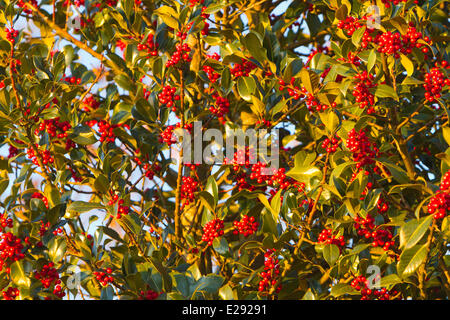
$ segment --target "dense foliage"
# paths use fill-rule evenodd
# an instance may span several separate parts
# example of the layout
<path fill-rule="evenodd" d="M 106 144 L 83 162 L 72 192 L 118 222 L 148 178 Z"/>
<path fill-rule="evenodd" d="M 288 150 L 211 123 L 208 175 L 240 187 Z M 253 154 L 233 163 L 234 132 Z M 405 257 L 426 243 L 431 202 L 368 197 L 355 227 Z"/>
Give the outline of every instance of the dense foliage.
<path fill-rule="evenodd" d="M 0 299 L 12 299 L 449 299 L 450 128 L 449 124 L 448 3 L 440 0 L 316 0 L 299 1 L 233 0 L 110 0 L 104 1 L 74 0 L 16 1 L 0 0 L 0 128 L 1 152 Z M 201 121 L 203 130 L 217 128 L 226 136 L 226 128 L 280 129 L 280 166 L 270 176 L 260 173 L 269 163 L 240 163 L 237 159 L 248 159 L 253 146 L 236 153 L 234 158 L 214 165 L 177 162 L 170 149 L 177 149 L 176 131 L 182 128 L 192 132 L 195 121 Z M 379 286 L 371 287 L 372 275 L 379 276 Z"/>

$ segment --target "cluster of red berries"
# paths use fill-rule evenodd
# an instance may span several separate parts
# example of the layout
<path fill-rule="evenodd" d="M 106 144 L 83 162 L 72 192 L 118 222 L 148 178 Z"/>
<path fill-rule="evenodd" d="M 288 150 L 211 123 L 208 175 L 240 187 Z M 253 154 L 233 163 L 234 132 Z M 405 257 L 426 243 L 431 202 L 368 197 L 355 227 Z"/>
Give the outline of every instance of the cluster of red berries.
<path fill-rule="evenodd" d="M 361 292 L 361 300 L 391 300 L 392 297 L 397 295 L 399 293 L 395 290 L 391 290 L 389 292 L 386 288 L 376 289 L 371 289 L 368 287 L 368 283 L 367 279 L 363 276 L 358 276 L 351 282 L 351 286 L 357 290 Z"/>
<path fill-rule="evenodd" d="M 198 4 L 203 4 L 204 2 L 204 0 L 189 0 L 189 6 L 192 7 L 196 6 Z"/>
<path fill-rule="evenodd" d="M 242 59 L 241 63 L 235 63 L 231 69 L 230 70 L 232 76 L 236 78 L 245 76 L 244 77 L 248 76 L 251 71 L 257 68 L 256 64 L 250 61 L 243 58 Z"/>
<path fill-rule="evenodd" d="M 440 68 L 441 67 L 449 70 L 450 66 L 447 61 L 443 60 L 440 65 L 436 61 L 435 67 L 430 70 L 430 72 L 425 74 L 425 84 L 422 84 L 426 91 L 425 95 L 426 101 L 432 102 L 440 98 L 442 90 L 446 86 L 450 86 L 450 79 L 444 75 Z"/>
<path fill-rule="evenodd" d="M 144 164 L 142 167 L 145 173 L 144 173 L 147 178 L 151 180 L 154 178 L 155 173 L 160 171 L 161 169 L 161 167 L 157 164 L 151 164 L 153 165 L 148 164 Z"/>
<path fill-rule="evenodd" d="M 10 28 L 6 28 L 6 39 L 12 44 L 16 43 L 15 42 L 15 38 L 18 36 L 19 32 L 18 31 L 13 29 L 14 28 L 8 29 Z"/>
<path fill-rule="evenodd" d="M 142 300 L 154 300 L 158 298 L 160 294 L 150 289 L 148 290 L 141 290 L 139 293 L 139 299 Z"/>
<path fill-rule="evenodd" d="M 5 213 L 0 216 L 0 232 L 2 232 L 7 228 L 12 228 L 13 226 L 13 221 L 10 217 L 9 219 L 6 213 Z"/>
<path fill-rule="evenodd" d="M 375 143 L 371 143 L 368 138 L 363 128 L 358 132 L 353 128 L 348 134 L 348 139 L 346 142 L 346 146 L 353 154 L 353 161 L 357 162 L 356 167 L 358 170 L 362 170 L 366 166 L 371 165 L 375 163 L 374 159 L 378 157 L 380 153 Z M 381 174 L 380 170 L 377 166 L 372 169 L 376 173 Z"/>
<path fill-rule="evenodd" d="M 271 127 L 271 123 L 272 124 L 270 120 L 263 119 L 261 120 L 256 121 L 255 125 L 257 126 L 260 125 L 267 127 Z"/>
<path fill-rule="evenodd" d="M 38 6 L 37 1 L 38 0 L 23 1 L 25 0 L 18 0 L 17 5 L 18 7 L 23 8 L 23 12 L 26 14 L 32 14 L 33 11 L 30 9 L 26 7 L 26 3 L 29 3 L 31 6 L 36 7 Z"/>
<path fill-rule="evenodd" d="M 49 288 L 52 286 L 61 284 L 61 281 L 59 277 L 59 274 L 56 268 L 54 268 L 54 264 L 53 262 L 49 262 L 49 263 L 43 266 L 40 272 L 36 271 L 34 277 L 41 282 L 42 286 L 45 288 Z M 56 290 L 56 288 L 55 289 L 56 293 L 60 294 L 61 290 Z"/>
<path fill-rule="evenodd" d="M 0 234 L 0 271 L 3 270 L 3 267 L 9 264 L 19 260 L 24 259 L 25 255 L 22 251 L 24 247 L 20 238 L 16 237 L 15 235 L 10 232 Z"/>
<path fill-rule="evenodd" d="M 299 188 L 302 185 L 293 179 L 289 177 L 286 176 L 286 169 L 284 168 L 280 168 L 278 169 L 274 169 L 272 173 L 273 173 L 272 176 L 268 175 L 267 176 L 266 181 L 269 186 L 276 187 L 285 190 L 291 187 Z M 254 171 L 258 173 L 258 170 Z"/>
<path fill-rule="evenodd" d="M 2 295 L 4 300 L 14 300 L 19 296 L 20 292 L 18 288 L 8 287 L 7 290 L 2 291 Z"/>
<path fill-rule="evenodd" d="M 447 171 L 444 175 L 438 191 L 435 196 L 432 197 L 428 205 L 428 213 L 433 215 L 434 219 L 441 219 L 445 217 L 450 209 L 450 171 Z"/>
<path fill-rule="evenodd" d="M 345 247 L 346 241 L 344 240 L 344 236 L 337 236 L 333 235 L 333 233 L 332 229 L 323 229 L 319 235 L 318 240 L 319 243 L 326 244 L 333 244 L 339 247 L 340 251 L 341 250 Z"/>
<path fill-rule="evenodd" d="M 360 28 L 364 26 L 365 24 L 360 22 L 355 18 L 351 16 L 347 16 L 344 20 L 340 20 L 337 25 L 338 28 L 344 30 L 347 36 L 352 36 L 355 31 Z"/>
<path fill-rule="evenodd" d="M 179 94 L 175 95 L 175 93 L 177 89 L 176 87 L 171 87 L 170 85 L 166 85 L 165 87 L 164 85 L 162 92 L 158 94 L 158 98 L 161 104 L 165 104 L 169 109 L 170 107 L 174 113 L 176 110 L 175 101 L 181 100 Z"/>
<path fill-rule="evenodd" d="M 254 191 L 256 187 L 248 183 L 247 178 L 261 184 L 265 183 L 268 187 L 269 186 L 285 190 L 291 187 L 295 187 L 301 189 L 301 184 L 291 178 L 286 176 L 285 172 L 285 168 L 274 169 L 270 172 L 268 172 L 267 164 L 259 161 L 253 164 L 250 164 L 255 161 L 256 156 L 248 146 L 246 149 L 241 149 L 237 151 L 231 161 L 227 158 L 224 159 L 224 165 L 233 165 L 233 171 L 238 172 L 245 168 L 250 169 L 250 173 L 240 172 L 235 178 L 239 191 L 245 190 Z"/>
<path fill-rule="evenodd" d="M 279 88 L 280 91 L 285 91 L 283 90 L 287 89 L 288 94 L 296 100 L 297 100 L 304 97 L 305 95 L 302 93 L 300 88 L 294 85 L 295 79 L 296 81 L 295 77 L 291 77 L 290 83 L 288 84 L 282 79 L 280 79 L 278 80 Z"/>
<path fill-rule="evenodd" d="M 341 143 L 341 140 L 339 136 L 337 135 L 336 135 L 332 138 L 326 138 L 322 143 L 321 147 L 326 150 L 327 153 L 331 153 L 336 152 L 337 149 Z"/>
<path fill-rule="evenodd" d="M 87 125 L 92 128 L 96 125 L 98 125 L 99 132 L 100 136 L 99 141 L 102 142 L 114 143 L 116 138 L 116 136 L 114 133 L 114 129 L 118 128 L 119 127 L 126 127 L 129 125 L 123 124 L 112 124 L 105 120 L 104 119 L 100 120 L 93 119 L 86 122 L 86 126 Z"/>
<path fill-rule="evenodd" d="M 39 166 L 38 156 L 42 159 L 42 161 L 43 165 L 47 165 L 49 162 L 50 164 L 54 162 L 54 159 L 50 153 L 50 151 L 48 150 L 44 150 L 42 151 L 38 150 L 39 154 L 39 155 L 36 155 L 34 150 L 33 148 L 29 148 L 27 151 L 27 157 L 32 160 L 33 164 L 34 164 L 37 166 Z M 36 143 L 36 148 L 38 148 L 38 146 Z"/>
<path fill-rule="evenodd" d="M 183 202 L 183 206 L 188 204 L 194 201 L 195 199 L 195 194 L 198 190 L 199 184 L 193 177 L 189 176 L 184 176 L 186 177 L 182 177 L 181 194 L 181 199 Z"/>
<path fill-rule="evenodd" d="M 64 2 L 64 6 L 67 6 L 72 4 L 76 6 L 77 7 L 83 6 L 85 4 L 85 0 L 74 0 L 72 3 L 72 0 L 67 0 Z"/>
<path fill-rule="evenodd" d="M 431 198 L 429 203 L 428 206 L 428 212 L 429 214 L 433 214 L 434 219 L 441 219 L 445 217 L 450 209 L 450 194 L 448 193 L 438 192 L 436 195 Z"/>
<path fill-rule="evenodd" d="M 378 213 L 382 215 L 386 213 L 389 209 L 389 203 L 384 199 L 380 197 L 378 201 L 377 202 L 377 207 Z"/>
<path fill-rule="evenodd" d="M 212 96 L 215 100 L 215 105 L 213 105 L 209 107 L 209 111 L 218 117 L 218 119 L 222 124 L 225 123 L 224 116 L 224 115 L 228 113 L 230 105 L 229 101 L 226 97 L 222 97 L 218 94 L 213 92 Z"/>
<path fill-rule="evenodd" d="M 350 52 L 347 54 L 347 58 L 342 57 L 337 59 L 339 61 L 341 61 L 345 63 L 349 63 L 357 67 L 359 67 L 361 64 L 361 59 L 354 53 Z M 338 82 L 340 81 L 335 80 Z M 332 67 L 328 68 L 331 69 L 331 68 Z M 323 78 L 323 75 L 322 76 Z"/>
<path fill-rule="evenodd" d="M 109 6 L 113 7 L 117 6 L 118 0 L 103 0 L 96 3 L 93 3 L 92 6 L 95 7 L 99 8 L 101 7 L 100 11 L 102 11 L 103 10 L 105 6 Z"/>
<path fill-rule="evenodd" d="M 156 40 L 153 34 L 149 34 L 144 43 L 139 43 L 137 46 L 137 50 L 140 51 L 146 51 L 149 57 L 150 56 L 157 56 L 158 54 L 158 43 L 154 40 Z M 144 38 L 141 34 L 141 37 L 140 42 L 143 42 Z"/>
<path fill-rule="evenodd" d="M 36 136 L 37 134 L 42 136 L 43 132 L 47 132 L 50 138 L 65 139 L 65 150 L 69 150 L 76 147 L 76 144 L 72 140 L 67 138 L 68 136 L 67 131 L 72 128 L 72 127 L 68 121 L 59 122 L 60 118 L 58 117 L 52 119 L 47 119 L 40 123 L 38 127 L 35 131 Z M 58 143 L 58 140 L 54 141 Z"/>
<path fill-rule="evenodd" d="M 442 191 L 450 191 L 450 171 L 447 171 L 442 178 L 442 180 L 440 184 L 439 189 Z"/>
<path fill-rule="evenodd" d="M 19 153 L 19 149 L 18 149 L 12 145 L 10 145 L 8 151 L 9 152 L 8 155 L 8 159 L 10 159 L 18 155 Z"/>
<path fill-rule="evenodd" d="M 267 293 L 277 284 L 280 273 L 279 268 L 279 260 L 276 256 L 274 249 L 267 249 L 264 255 L 265 260 L 264 263 L 264 271 L 260 275 L 262 278 L 259 283 L 258 291 L 262 293 Z M 275 293 L 279 293 L 281 289 L 281 284 L 275 288 Z"/>
<path fill-rule="evenodd" d="M 12 145 L 9 146 L 9 150 L 8 159 L 9 159 L 18 155 L 19 151 L 19 149 Z M 23 145 L 24 143 L 23 141 L 15 139 L 15 143 Z"/>
<path fill-rule="evenodd" d="M 424 36 L 414 28 L 414 23 L 411 23 L 404 36 L 397 32 L 392 32 L 388 31 L 383 33 L 383 32 L 376 31 L 376 35 L 372 35 L 375 29 L 368 29 L 365 31 L 361 40 L 361 47 L 366 48 L 372 43 L 377 46 L 377 51 L 391 55 L 393 55 L 396 59 L 400 58 L 400 52 L 406 55 L 411 53 L 414 48 L 418 48 L 425 54 L 429 52 L 428 46 L 418 40 L 422 40 L 427 43 L 431 44 L 430 37 Z"/>
<path fill-rule="evenodd" d="M 39 233 L 41 237 L 45 234 L 45 233 L 50 227 L 51 225 L 48 221 L 46 224 L 42 221 L 40 221 L 40 226 Z M 53 231 L 53 234 L 56 236 L 63 233 L 63 229 L 62 228 L 58 228 Z"/>
<path fill-rule="evenodd" d="M 392 4 L 393 5 L 397 5 L 402 2 L 406 3 L 408 1 L 406 0 L 381 0 L 381 1 L 385 6 L 386 8 L 390 8 Z M 415 4 L 419 3 L 417 2 L 419 1 L 414 1 Z"/>
<path fill-rule="evenodd" d="M 125 50 L 127 46 L 127 42 L 123 41 L 120 39 L 119 38 L 116 42 L 116 46 L 122 51 L 124 51 Z"/>
<path fill-rule="evenodd" d="M 203 17 L 204 26 L 202 30 L 201 31 L 201 35 L 206 36 L 209 34 L 209 24 L 206 20 L 210 17 L 210 14 L 207 14 L 203 12 L 208 8 L 206 7 L 202 7 L 201 14 L 202 19 Z"/>
<path fill-rule="evenodd" d="M 80 108 L 82 112 L 90 112 L 99 108 L 100 107 L 100 103 L 93 95 L 86 97 L 82 102 L 82 104 Z"/>
<path fill-rule="evenodd" d="M 173 144 L 177 143 L 177 139 L 175 133 L 174 135 L 174 130 L 181 127 L 181 123 L 180 122 L 175 125 L 176 126 L 171 125 L 167 126 L 164 131 L 160 133 L 159 140 L 160 143 L 167 143 L 168 146 L 171 146 Z M 190 133 L 192 130 L 193 126 L 192 122 L 184 125 L 184 129 L 188 130 Z"/>
<path fill-rule="evenodd" d="M 392 233 L 388 230 L 379 228 L 375 230 L 375 223 L 374 225 L 375 219 L 368 213 L 365 219 L 358 217 L 354 219 L 355 223 L 354 226 L 357 231 L 358 235 L 363 237 L 372 241 L 372 247 L 382 247 L 386 251 L 387 251 L 396 244 L 392 239 L 393 237 Z"/>
<path fill-rule="evenodd" d="M 114 281 L 114 277 L 110 274 L 112 274 L 112 270 L 111 268 L 107 268 L 105 271 L 107 272 L 99 271 L 94 271 L 93 273 L 97 281 L 98 280 L 102 286 L 106 286 L 110 283 L 113 283 Z"/>
<path fill-rule="evenodd" d="M 31 197 L 33 199 L 41 199 L 43 202 L 46 208 L 49 208 L 49 205 L 47 197 L 45 197 L 42 193 L 38 192 L 34 192 Z"/>
<path fill-rule="evenodd" d="M 224 224 L 223 220 L 219 219 L 214 219 L 205 224 L 203 228 L 202 241 L 207 243 L 208 246 L 211 246 L 213 244 L 213 240 L 218 237 L 223 236 L 224 232 Z"/>
<path fill-rule="evenodd" d="M 167 143 L 168 146 L 170 146 L 173 144 L 177 143 L 177 139 L 174 133 L 173 132 L 175 128 L 174 126 L 170 125 L 166 127 L 166 128 L 161 134 L 160 132 L 159 141 L 161 143 Z"/>
<path fill-rule="evenodd" d="M 13 73 L 17 73 L 17 66 L 21 66 L 22 64 L 22 62 L 20 60 L 16 59 L 12 59 L 11 62 L 11 72 Z"/>
<path fill-rule="evenodd" d="M 40 227 L 39 232 L 40 237 L 44 236 L 44 235 L 48 229 L 49 229 L 51 225 L 50 222 L 44 223 L 41 219 L 40 223 Z"/>
<path fill-rule="evenodd" d="M 307 107 L 310 112 L 318 111 L 319 112 L 327 110 L 329 107 L 334 108 L 336 108 L 337 104 L 338 103 L 334 102 L 329 106 L 325 104 L 321 104 L 314 96 L 313 94 L 308 92 L 306 88 L 302 86 L 301 93 L 302 91 L 303 96 L 299 96 L 302 97 L 306 96 L 306 103 Z"/>
<path fill-rule="evenodd" d="M 190 56 L 191 49 L 188 44 L 184 43 L 185 44 L 179 43 L 177 44 L 176 45 L 176 50 L 172 55 L 168 61 L 167 60 L 166 67 L 168 68 L 172 66 L 176 66 L 180 64 L 187 63 L 189 63 L 192 59 Z"/>
<path fill-rule="evenodd" d="M 109 206 L 111 206 L 115 205 L 116 201 L 118 204 L 118 212 L 116 216 L 117 219 L 119 219 L 123 216 L 121 215 L 126 215 L 129 213 L 130 209 L 129 207 L 124 205 L 124 201 L 125 202 L 123 199 L 119 199 L 119 195 L 117 194 L 112 194 L 110 201 L 108 203 Z"/>
<path fill-rule="evenodd" d="M 352 92 L 356 102 L 359 103 L 359 107 L 362 109 L 369 107 L 366 113 L 371 114 L 375 112 L 375 109 L 373 108 L 374 102 L 374 96 L 369 90 L 377 85 L 373 82 L 374 78 L 373 74 L 368 74 L 367 71 L 363 71 L 363 72 L 355 76 L 354 75 L 355 85 L 353 92 Z"/>
<path fill-rule="evenodd" d="M 236 181 L 236 186 L 239 192 L 240 191 L 245 190 L 252 191 L 256 190 L 256 186 L 250 184 L 246 179 L 247 175 L 246 177 L 245 171 L 241 173 L 237 174 L 234 179 L 235 183 Z"/>
<path fill-rule="evenodd" d="M 71 77 L 62 76 L 64 77 L 64 81 L 68 83 L 73 85 L 78 84 L 78 85 L 81 84 L 81 78 L 77 78 L 73 76 Z"/>
<path fill-rule="evenodd" d="M 250 168 L 250 163 L 252 163 L 256 160 L 256 156 L 254 150 L 255 149 L 250 149 L 248 146 L 244 149 L 239 149 L 235 152 L 232 160 L 231 160 L 227 158 L 224 159 L 224 164 L 233 165 L 233 170 L 238 172 L 243 164 L 246 168 Z"/>
<path fill-rule="evenodd" d="M 214 83 L 220 78 L 220 74 L 214 70 L 211 66 L 206 66 L 205 64 L 202 69 L 207 75 L 209 80 L 213 83 Z M 209 59 L 212 59 L 218 61 L 219 61 L 220 57 L 217 53 L 213 53 L 214 54 L 210 55 L 205 56 Z"/>
<path fill-rule="evenodd" d="M 254 217 L 250 217 L 246 215 L 244 215 L 240 221 L 233 221 L 233 224 L 236 229 L 232 231 L 234 235 L 242 234 L 246 237 L 247 237 L 253 234 L 258 231 L 259 224 L 255 219 Z"/>

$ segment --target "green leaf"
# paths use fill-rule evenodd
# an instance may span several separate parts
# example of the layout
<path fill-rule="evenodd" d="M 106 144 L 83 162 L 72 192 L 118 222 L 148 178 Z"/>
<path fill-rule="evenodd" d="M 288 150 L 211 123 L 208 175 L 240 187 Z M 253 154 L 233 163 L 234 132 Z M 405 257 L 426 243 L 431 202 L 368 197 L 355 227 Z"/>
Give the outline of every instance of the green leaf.
<path fill-rule="evenodd" d="M 444 139 L 450 147 L 450 127 L 446 126 L 444 126 L 443 128 L 442 126 L 443 135 Z"/>
<path fill-rule="evenodd" d="M 124 242 L 124 241 L 116 231 L 108 227 L 104 226 L 100 226 L 99 228 L 101 228 L 104 234 L 105 234 L 115 240 L 120 242 Z"/>
<path fill-rule="evenodd" d="M 114 79 L 117 84 L 123 89 L 127 91 L 134 92 L 135 92 L 135 86 L 134 84 L 126 74 L 118 74 Z"/>
<path fill-rule="evenodd" d="M 49 242 L 47 246 L 49 250 L 48 253 L 51 260 L 55 263 L 59 263 L 60 260 L 64 257 L 66 250 L 66 243 L 64 239 L 64 238 L 57 237 L 53 237 Z"/>
<path fill-rule="evenodd" d="M 305 87 L 308 92 L 312 94 L 316 93 L 317 90 L 319 86 L 319 76 L 315 73 L 304 68 L 300 71 L 300 78 L 301 82 Z"/>
<path fill-rule="evenodd" d="M 109 187 L 109 181 L 105 174 L 101 174 L 95 179 L 94 183 L 94 187 L 96 191 L 103 193 L 107 193 L 110 188 Z"/>
<path fill-rule="evenodd" d="M 352 34 L 352 42 L 357 48 L 360 45 L 362 36 L 363 36 L 366 29 L 367 28 L 363 27 L 358 29 Z"/>
<path fill-rule="evenodd" d="M 410 249 L 420 241 L 427 231 L 432 221 L 433 217 L 432 215 L 428 215 L 418 220 L 414 219 L 414 220 L 409 221 L 402 226 L 400 230 L 400 247 L 404 247 L 406 249 Z"/>
<path fill-rule="evenodd" d="M 278 217 L 278 212 L 275 211 L 270 204 L 268 200 L 264 194 L 259 193 L 258 196 L 258 198 L 263 204 L 272 214 L 273 217 Z"/>
<path fill-rule="evenodd" d="M 210 176 L 207 181 L 206 185 L 205 190 L 210 193 L 213 197 L 215 205 L 217 205 L 218 199 L 218 188 L 217 183 L 214 177 L 215 176 Z"/>
<path fill-rule="evenodd" d="M 407 75 L 410 76 L 414 73 L 414 65 L 412 61 L 405 55 L 400 53 L 400 59 L 401 63 L 407 72 Z"/>
<path fill-rule="evenodd" d="M 313 177 L 319 177 L 319 180 L 322 176 L 322 171 L 317 167 L 313 166 L 310 166 L 306 167 L 295 167 L 290 170 L 285 174 L 299 182 L 302 182 L 307 183 Z"/>
<path fill-rule="evenodd" d="M 97 141 L 96 136 L 95 138 L 94 132 L 90 127 L 86 126 L 78 126 L 73 129 L 73 130 L 69 137 L 70 138 L 75 142 L 80 145 L 90 145 L 96 143 Z"/>
<path fill-rule="evenodd" d="M 375 49 L 372 49 L 370 52 L 368 59 L 367 67 L 367 71 L 370 73 L 375 64 L 377 59 L 377 54 Z"/>
<path fill-rule="evenodd" d="M 222 255 L 228 254 L 230 247 L 227 241 L 224 237 L 220 237 L 220 240 L 219 238 L 215 238 L 213 241 L 213 247 L 216 252 Z"/>
<path fill-rule="evenodd" d="M 10 273 L 11 279 L 14 283 L 15 284 L 20 287 L 29 287 L 31 283 L 31 281 L 29 277 L 27 277 L 22 261 L 16 261 L 10 265 Z"/>
<path fill-rule="evenodd" d="M 394 179 L 398 182 L 402 184 L 406 184 L 410 181 L 409 180 L 407 173 L 403 169 L 396 165 L 390 163 L 383 160 L 378 161 L 383 164 L 389 171 L 392 175 Z"/>
<path fill-rule="evenodd" d="M 61 196 L 59 190 L 54 186 L 50 184 L 45 185 L 44 194 L 46 196 L 49 201 L 50 205 L 50 208 L 57 206 L 61 201 Z"/>
<path fill-rule="evenodd" d="M 421 246 L 415 246 L 409 249 L 404 250 L 400 256 L 400 260 L 397 265 L 397 270 L 400 277 L 404 278 L 411 274 L 415 272 L 417 268 L 421 265 L 426 258 L 427 252 L 427 244 Z"/>
<path fill-rule="evenodd" d="M 282 190 L 280 189 L 275 195 L 272 199 L 270 205 L 272 209 L 271 213 L 275 213 L 274 218 L 275 221 L 278 221 L 278 217 L 281 207 L 281 199 L 280 201 Z"/>
<path fill-rule="evenodd" d="M 344 4 L 342 4 L 336 12 L 335 16 L 338 20 L 342 20 L 341 21 L 346 19 L 348 15 L 348 9 L 346 5 Z"/>
<path fill-rule="evenodd" d="M 330 267 L 334 265 L 338 258 L 339 258 L 340 252 L 339 248 L 334 244 L 326 244 L 323 249 L 323 254 L 324 258 L 330 266 Z"/>
<path fill-rule="evenodd" d="M 91 210 L 98 209 L 105 209 L 105 208 L 101 203 L 89 202 L 79 201 L 75 201 L 68 205 L 68 206 L 66 210 L 68 213 L 72 213 L 77 214 L 86 212 Z"/>
<path fill-rule="evenodd" d="M 416 79 L 412 77 L 406 77 L 401 84 L 404 85 L 417 85 L 424 84 L 425 82 L 421 80 Z"/>
<path fill-rule="evenodd" d="M 101 291 L 101 295 L 100 299 L 103 300 L 113 300 L 114 296 L 114 291 L 112 287 L 108 285 L 107 287 L 103 287 Z"/>
<path fill-rule="evenodd" d="M 178 19 L 178 13 L 172 8 L 168 6 L 162 6 L 152 12 L 162 19 L 165 24 L 171 28 L 178 30 L 179 26 Z"/>
<path fill-rule="evenodd" d="M 402 281 L 398 276 L 397 274 L 391 274 L 380 279 L 380 286 L 383 287 L 387 287 L 400 283 L 402 283 Z"/>
<path fill-rule="evenodd" d="M 343 283 L 339 283 L 331 287 L 331 295 L 334 297 L 338 297 L 346 294 L 353 295 L 359 295 L 360 293 L 354 289 L 351 285 Z"/>
<path fill-rule="evenodd" d="M 375 92 L 375 96 L 382 98 L 392 98 L 396 100 L 397 101 L 399 101 L 398 95 L 397 94 L 392 87 L 385 84 L 380 84 L 376 87 Z"/>
<path fill-rule="evenodd" d="M 222 300 L 233 300 L 234 298 L 233 291 L 229 284 L 224 285 L 226 286 L 221 287 L 219 291 L 219 295 Z"/>
<path fill-rule="evenodd" d="M 267 56 L 266 49 L 263 47 L 261 42 L 257 34 L 253 31 L 251 31 L 246 35 L 242 41 L 245 46 L 256 60 L 262 63 L 267 60 Z"/>
<path fill-rule="evenodd" d="M 256 88 L 256 84 L 255 80 L 251 77 L 240 77 L 237 84 L 238 86 L 238 91 L 241 97 L 245 100 L 249 102 L 251 101 L 251 97 L 253 93 L 254 93 Z"/>
<path fill-rule="evenodd" d="M 224 281 L 224 278 L 218 275 L 212 274 L 211 274 L 204 277 L 203 277 L 197 282 L 195 290 L 194 290 L 192 295 L 192 299 L 195 299 L 198 292 L 205 292 L 211 294 L 216 294 L 222 285 Z"/>
<path fill-rule="evenodd" d="M 201 202 L 205 207 L 213 213 L 215 212 L 215 203 L 214 198 L 210 193 L 206 191 L 203 191 L 198 194 Z"/>
<path fill-rule="evenodd" d="M 339 119 L 335 112 L 331 110 L 327 111 L 329 112 L 320 112 L 319 115 L 322 122 L 328 130 L 330 134 L 333 134 L 339 124 Z"/>

